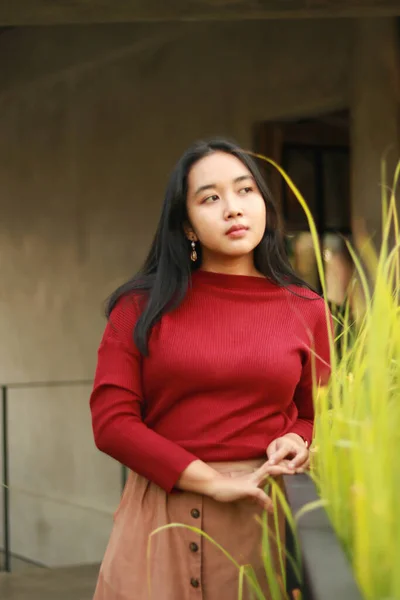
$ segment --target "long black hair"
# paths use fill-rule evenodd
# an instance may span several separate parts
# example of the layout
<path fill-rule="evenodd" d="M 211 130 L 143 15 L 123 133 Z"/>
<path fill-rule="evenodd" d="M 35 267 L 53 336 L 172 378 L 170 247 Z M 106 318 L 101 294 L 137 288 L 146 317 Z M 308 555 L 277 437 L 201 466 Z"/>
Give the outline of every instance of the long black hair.
<path fill-rule="evenodd" d="M 131 279 L 116 290 L 108 300 L 106 312 L 108 318 L 119 298 L 133 292 L 145 295 L 146 301 L 134 331 L 134 340 L 140 352 L 145 356 L 148 352 L 148 340 L 151 329 L 165 313 L 177 307 L 183 300 L 187 292 L 192 272 L 201 266 L 201 248 L 197 249 L 198 259 L 194 264 L 190 258 L 190 244 L 184 232 L 184 225 L 189 222 L 186 203 L 188 184 L 188 177 L 191 167 L 202 158 L 214 152 L 225 152 L 238 158 L 250 171 L 265 202 L 267 215 L 267 225 L 262 240 L 254 251 L 254 262 L 257 270 L 278 285 L 287 287 L 292 284 L 303 287 L 310 287 L 299 278 L 291 268 L 285 249 L 283 231 L 278 211 L 268 188 L 254 160 L 236 144 L 224 139 L 197 142 L 184 153 L 173 170 L 168 183 L 159 223 L 149 253 L 140 271 Z"/>

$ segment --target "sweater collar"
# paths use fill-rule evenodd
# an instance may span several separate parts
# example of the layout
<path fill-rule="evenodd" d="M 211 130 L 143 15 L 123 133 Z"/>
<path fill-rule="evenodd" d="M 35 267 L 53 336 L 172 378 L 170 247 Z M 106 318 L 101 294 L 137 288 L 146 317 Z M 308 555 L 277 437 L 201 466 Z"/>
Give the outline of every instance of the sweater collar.
<path fill-rule="evenodd" d="M 216 288 L 231 289 L 247 291 L 251 291 L 273 289 L 279 289 L 280 286 L 265 277 L 250 276 L 244 275 L 229 274 L 206 271 L 202 269 L 199 269 L 192 273 L 192 282 L 196 285 L 208 286 Z"/>

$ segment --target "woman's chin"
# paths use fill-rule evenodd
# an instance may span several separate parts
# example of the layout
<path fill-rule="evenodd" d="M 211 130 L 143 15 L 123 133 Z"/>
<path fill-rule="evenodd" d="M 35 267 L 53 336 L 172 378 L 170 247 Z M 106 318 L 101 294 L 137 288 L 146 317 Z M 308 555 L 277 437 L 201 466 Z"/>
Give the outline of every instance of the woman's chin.
<path fill-rule="evenodd" d="M 228 256 L 235 257 L 235 258 L 251 254 L 254 252 L 255 246 L 251 244 L 246 240 L 238 240 L 227 248 L 225 246 L 222 253 Z"/>

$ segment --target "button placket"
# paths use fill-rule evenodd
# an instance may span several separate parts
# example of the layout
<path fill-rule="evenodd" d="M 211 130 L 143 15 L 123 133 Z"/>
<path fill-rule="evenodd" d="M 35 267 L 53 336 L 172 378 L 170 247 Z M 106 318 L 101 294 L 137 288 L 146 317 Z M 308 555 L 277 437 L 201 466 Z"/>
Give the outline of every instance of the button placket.
<path fill-rule="evenodd" d="M 200 600 L 203 598 L 201 574 L 202 572 L 202 535 L 188 530 L 189 537 L 187 551 L 190 555 L 189 560 L 190 569 L 189 576 L 190 577 L 189 584 L 193 592 L 192 591 L 193 598 Z M 190 511 L 190 524 L 197 529 L 203 530 L 203 498 L 196 496 L 197 502 L 192 507 Z"/>

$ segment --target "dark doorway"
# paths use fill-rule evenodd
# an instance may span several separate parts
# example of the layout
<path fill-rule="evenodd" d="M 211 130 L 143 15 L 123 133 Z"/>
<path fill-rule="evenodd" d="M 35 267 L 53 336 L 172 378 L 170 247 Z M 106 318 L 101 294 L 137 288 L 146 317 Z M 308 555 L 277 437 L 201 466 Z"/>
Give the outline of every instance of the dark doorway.
<path fill-rule="evenodd" d="M 329 281 L 331 300 L 335 303 L 341 304 L 344 298 L 350 271 L 350 263 L 345 241 L 351 236 L 350 221 L 350 169 L 349 114 L 346 110 L 314 118 L 292 121 L 266 122 L 258 124 L 255 130 L 255 151 L 273 159 L 287 172 L 306 200 L 316 225 L 326 265 L 326 274 Z M 271 165 L 260 162 L 273 194 L 279 205 L 284 219 L 288 253 L 294 267 L 301 277 L 319 290 L 320 284 L 317 272 L 314 249 L 306 216 L 301 206 L 280 175 Z"/>

